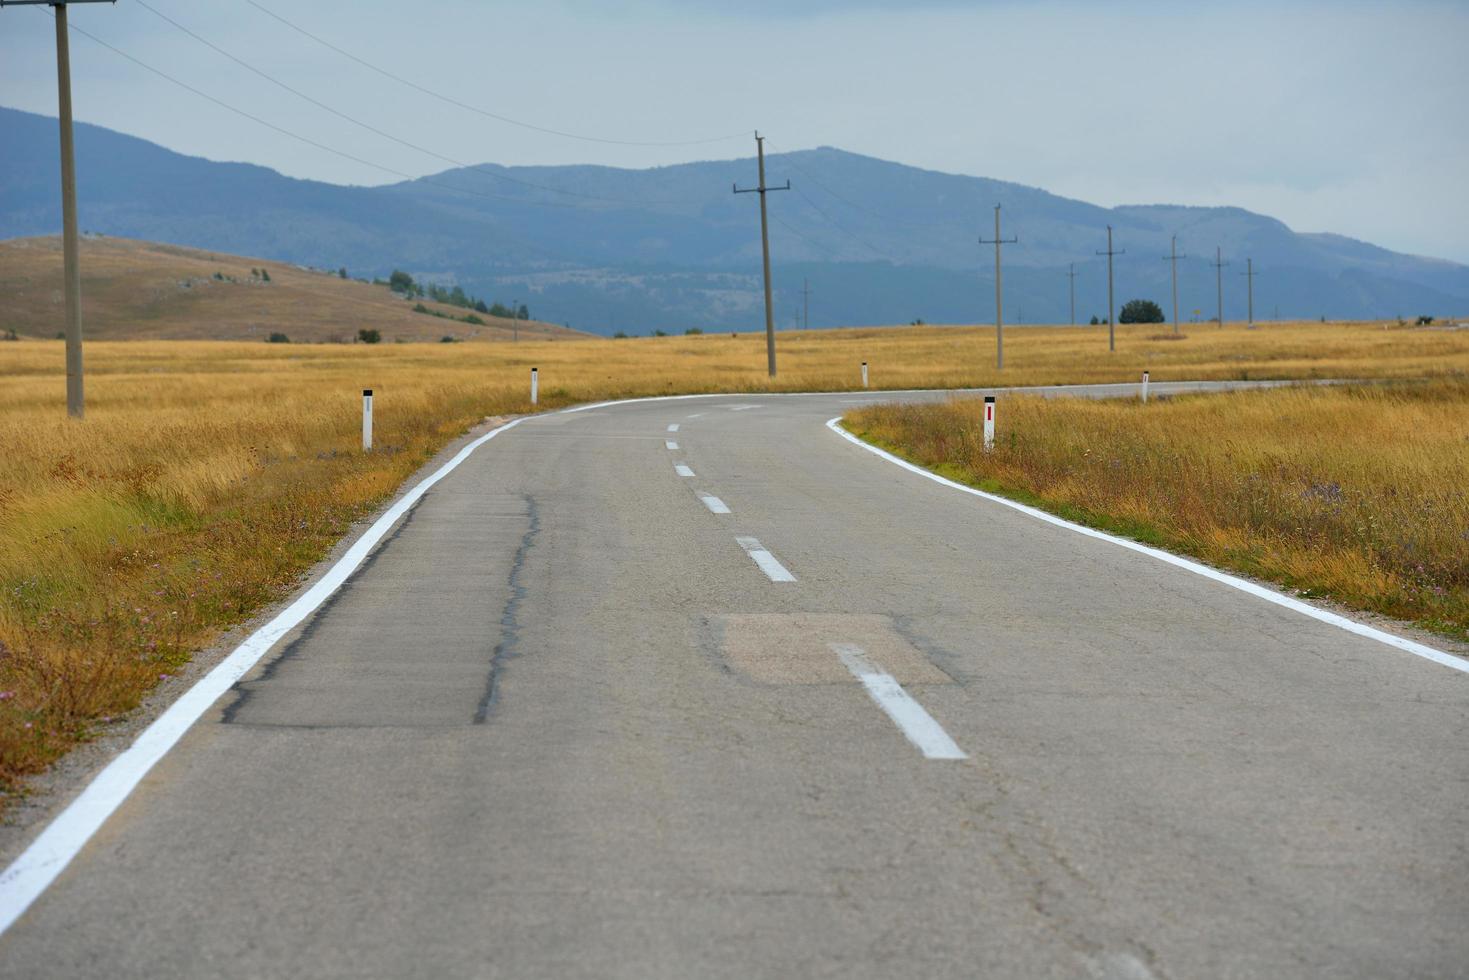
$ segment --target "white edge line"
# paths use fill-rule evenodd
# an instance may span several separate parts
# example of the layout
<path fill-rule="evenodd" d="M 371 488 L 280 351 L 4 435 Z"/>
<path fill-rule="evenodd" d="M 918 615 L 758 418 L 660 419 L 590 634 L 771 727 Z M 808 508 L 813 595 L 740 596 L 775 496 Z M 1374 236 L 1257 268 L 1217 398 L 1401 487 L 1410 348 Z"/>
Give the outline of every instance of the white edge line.
<path fill-rule="evenodd" d="M 1344 630 L 1377 641 L 1458 671 L 1469 673 L 1469 661 L 1406 638 L 1401 637 L 1303 602 L 1275 591 L 1172 553 L 1072 522 L 1027 505 L 953 481 L 900 458 L 855 436 L 840 425 L 841 416 L 826 422 L 828 428 L 859 447 L 903 468 L 945 486 L 1001 505 L 1054 525 L 1140 553 Z"/>
<path fill-rule="evenodd" d="M 376 520 L 319 581 L 248 638 L 175 701 L 139 735 L 128 748 L 110 762 L 0 875 L 0 934 L 4 933 L 49 886 L 152 768 L 171 749 L 186 731 L 284 636 L 303 621 L 346 581 L 389 530 L 422 498 L 426 491 L 454 470 L 484 443 L 525 420 L 515 419 L 472 441 L 441 467 L 410 490 Z"/>
<path fill-rule="evenodd" d="M 968 758 L 936 720 L 888 673 L 878 670 L 865 656 L 861 648 L 852 644 L 832 643 L 829 647 L 837 654 L 848 669 L 862 684 L 871 698 L 908 739 L 927 759 L 963 760 Z"/>

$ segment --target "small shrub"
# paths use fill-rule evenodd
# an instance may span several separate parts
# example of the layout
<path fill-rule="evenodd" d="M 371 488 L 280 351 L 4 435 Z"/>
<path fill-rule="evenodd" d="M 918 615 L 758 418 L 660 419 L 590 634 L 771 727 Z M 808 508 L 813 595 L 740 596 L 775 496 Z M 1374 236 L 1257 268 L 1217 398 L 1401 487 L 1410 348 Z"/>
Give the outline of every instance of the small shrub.
<path fill-rule="evenodd" d="M 394 292 L 412 294 L 414 287 L 414 280 L 408 273 L 395 269 L 391 274 L 388 281 L 389 288 Z"/>
<path fill-rule="evenodd" d="M 19 339 L 17 332 L 13 327 L 5 330 L 3 334 L 0 338 L 6 341 L 18 341 Z"/>
<path fill-rule="evenodd" d="M 271 332 L 268 338 L 268 343 L 289 343 L 290 341 L 288 335 L 282 332 Z"/>
<path fill-rule="evenodd" d="M 695 327 L 685 329 L 685 336 L 703 335 L 702 329 Z"/>
<path fill-rule="evenodd" d="M 458 341 L 454 336 L 450 335 L 445 335 L 440 338 L 440 343 L 454 343 Z"/>
<path fill-rule="evenodd" d="M 264 282 L 271 282 L 271 277 L 267 269 L 261 268 L 261 277 Z"/>
<path fill-rule="evenodd" d="M 464 322 L 474 325 L 485 325 L 486 321 L 472 313 L 467 315 L 463 318 Z"/>
<path fill-rule="evenodd" d="M 379 330 L 370 328 L 363 328 L 358 331 L 358 340 L 363 343 L 370 344 L 375 344 L 381 342 L 381 335 Z"/>
<path fill-rule="evenodd" d="M 659 337 L 665 337 L 669 335 L 666 332 L 660 329 L 655 329 L 652 336 Z"/>
<path fill-rule="evenodd" d="M 338 271 L 338 278 L 345 280 L 348 278 L 348 273 L 346 267 L 341 267 Z"/>
<path fill-rule="evenodd" d="M 612 335 L 613 339 L 627 339 L 628 335 L 623 331 L 619 330 Z"/>
<path fill-rule="evenodd" d="M 1416 323 L 1419 326 L 1430 326 L 1434 321 L 1434 317 L 1426 315 L 1422 315 L 1417 318 Z"/>

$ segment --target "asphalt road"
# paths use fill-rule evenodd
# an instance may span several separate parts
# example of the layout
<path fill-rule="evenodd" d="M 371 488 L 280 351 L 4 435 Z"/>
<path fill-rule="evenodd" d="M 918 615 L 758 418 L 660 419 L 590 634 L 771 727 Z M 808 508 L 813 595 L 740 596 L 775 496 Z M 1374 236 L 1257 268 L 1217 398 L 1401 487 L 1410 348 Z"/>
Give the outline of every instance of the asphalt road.
<path fill-rule="evenodd" d="M 342 590 L 194 726 L 0 942 L 0 977 L 26 977 L 1271 977 L 1466 977 L 1469 968 L 1469 677 L 1168 565 L 924 480 L 837 437 L 823 424 L 863 395 L 662 400 L 532 418 L 492 441 L 431 490 Z"/>

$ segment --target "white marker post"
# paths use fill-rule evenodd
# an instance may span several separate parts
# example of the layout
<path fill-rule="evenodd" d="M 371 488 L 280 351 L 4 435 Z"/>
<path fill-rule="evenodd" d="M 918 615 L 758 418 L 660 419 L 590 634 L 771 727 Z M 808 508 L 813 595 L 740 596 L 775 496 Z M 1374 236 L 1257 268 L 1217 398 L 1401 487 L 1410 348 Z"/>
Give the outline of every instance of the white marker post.
<path fill-rule="evenodd" d="M 1143 404 L 1146 404 L 1148 399 L 1149 377 L 1149 372 L 1144 370 L 1143 374 L 1141 388 L 1141 400 Z"/>
<path fill-rule="evenodd" d="M 864 388 L 868 388 L 868 363 L 865 361 L 861 363 L 861 373 L 862 383 Z"/>
<path fill-rule="evenodd" d="M 995 429 L 995 396 L 984 396 L 984 421 L 983 442 L 984 450 L 987 454 L 993 450 Z"/>
<path fill-rule="evenodd" d="M 533 406 L 538 403 L 538 369 L 533 367 L 531 370 L 530 381 L 530 401 Z"/>
<path fill-rule="evenodd" d="M 362 439 L 362 447 L 364 452 L 370 452 L 372 448 L 372 432 L 373 422 L 372 409 L 373 393 L 372 389 L 363 389 Z"/>

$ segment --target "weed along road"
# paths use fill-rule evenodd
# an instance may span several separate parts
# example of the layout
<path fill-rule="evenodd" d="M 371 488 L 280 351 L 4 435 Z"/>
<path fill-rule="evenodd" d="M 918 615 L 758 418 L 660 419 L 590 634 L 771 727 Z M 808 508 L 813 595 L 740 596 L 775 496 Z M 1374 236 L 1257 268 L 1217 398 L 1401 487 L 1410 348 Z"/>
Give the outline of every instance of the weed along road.
<path fill-rule="evenodd" d="M 1461 661 L 1283 604 L 1233 581 L 944 485 L 871 452 L 826 423 L 854 406 L 893 394 L 808 396 L 716 396 L 607 405 L 526 418 L 466 455 L 391 526 L 342 585 L 205 706 L 97 830 L 55 833 L 42 857 L 65 869 L 18 912 L 17 889 L 47 872 L 13 867 L 0 890 L 16 918 L 0 942 L 0 976 L 19 977 L 1461 977 L 1469 961 L 1468 676 Z"/>

